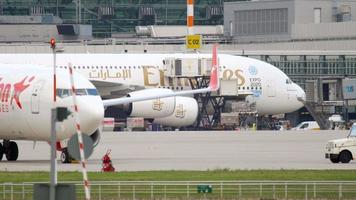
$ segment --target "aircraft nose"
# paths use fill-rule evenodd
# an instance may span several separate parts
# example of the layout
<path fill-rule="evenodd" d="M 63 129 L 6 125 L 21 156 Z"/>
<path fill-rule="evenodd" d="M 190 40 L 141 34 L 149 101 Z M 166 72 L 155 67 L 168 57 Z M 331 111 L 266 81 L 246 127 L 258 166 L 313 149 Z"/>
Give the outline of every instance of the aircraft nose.
<path fill-rule="evenodd" d="M 104 108 L 102 102 L 99 98 L 91 97 L 87 98 L 83 97 L 79 98 L 77 98 L 78 100 L 77 101 L 79 113 L 79 117 L 81 129 L 82 132 L 86 134 L 91 134 L 95 132 L 97 130 L 101 123 L 104 117 Z"/>
<path fill-rule="evenodd" d="M 303 102 L 307 101 L 306 100 L 306 96 L 305 92 L 299 85 L 295 84 L 295 85 L 297 89 L 297 100 Z"/>

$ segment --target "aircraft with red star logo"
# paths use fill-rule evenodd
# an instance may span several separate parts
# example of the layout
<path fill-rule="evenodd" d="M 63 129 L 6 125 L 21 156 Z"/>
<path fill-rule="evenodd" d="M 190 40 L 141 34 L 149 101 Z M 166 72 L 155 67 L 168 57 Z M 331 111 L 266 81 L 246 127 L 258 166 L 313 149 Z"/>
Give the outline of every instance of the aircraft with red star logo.
<path fill-rule="evenodd" d="M 71 113 L 66 120 L 63 121 L 62 128 L 57 130 L 57 141 L 68 139 L 76 132 L 75 120 L 73 115 L 74 109 L 69 78 L 69 72 L 65 69 L 57 69 L 56 93 L 57 97 L 56 103 L 53 100 L 54 89 L 53 84 L 53 69 L 39 65 L 23 64 L 0 64 L 0 139 L 4 139 L 0 146 L 0 161 L 5 154 L 7 161 L 14 161 L 18 159 L 19 151 L 17 143 L 14 140 L 50 141 L 51 125 L 51 109 L 58 107 L 67 107 Z M 73 73 L 79 111 L 80 126 L 83 133 L 89 135 L 96 144 L 99 140 L 104 116 L 104 108 L 110 106 L 124 104 L 145 102 L 150 101 L 151 105 L 158 98 L 166 103 L 174 105 L 176 96 L 215 91 L 218 89 L 219 85 L 217 77 L 217 70 L 211 74 L 211 84 L 206 88 L 186 91 L 174 92 L 172 90 L 160 88 L 146 89 L 144 93 L 140 92 L 134 93 L 126 97 L 104 100 L 102 100 L 95 87 L 88 79 L 77 73 Z M 56 149 L 65 153 L 67 148 Z"/>

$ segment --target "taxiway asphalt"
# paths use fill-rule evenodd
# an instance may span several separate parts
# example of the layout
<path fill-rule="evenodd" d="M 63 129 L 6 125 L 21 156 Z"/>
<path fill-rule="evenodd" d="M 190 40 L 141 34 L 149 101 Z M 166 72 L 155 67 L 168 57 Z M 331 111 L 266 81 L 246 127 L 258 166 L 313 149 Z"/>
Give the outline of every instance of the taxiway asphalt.
<path fill-rule="evenodd" d="M 93 155 L 89 158 L 87 167 L 89 171 L 101 171 L 101 157 L 111 148 L 111 157 L 115 168 L 119 171 L 177 170 L 250 169 L 356 169 L 356 160 L 348 164 L 334 164 L 324 158 L 324 149 L 328 140 L 346 137 L 348 131 L 218 131 L 182 132 L 175 131 L 171 132 L 104 132 L 99 145 L 95 149 Z M 0 163 L 0 171 L 50 171 L 50 146 L 44 142 L 38 142 L 33 150 L 33 142 L 27 141 L 17 141 L 20 150 L 18 161 L 12 162 L 6 161 L 5 156 Z M 80 164 L 58 164 L 58 171 L 81 171 Z"/>

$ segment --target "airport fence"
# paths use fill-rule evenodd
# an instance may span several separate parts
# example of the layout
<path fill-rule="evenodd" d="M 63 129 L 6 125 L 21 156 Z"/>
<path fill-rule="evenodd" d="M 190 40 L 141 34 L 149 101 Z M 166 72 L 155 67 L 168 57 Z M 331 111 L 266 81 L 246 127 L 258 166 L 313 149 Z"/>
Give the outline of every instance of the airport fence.
<path fill-rule="evenodd" d="M 149 199 L 252 199 L 306 199 L 356 199 L 356 181 L 310 181 L 306 182 L 302 181 L 202 181 L 188 181 L 190 182 L 174 181 L 165 182 L 157 181 L 144 181 L 140 182 L 134 181 L 111 181 L 107 182 L 91 182 L 91 195 L 93 200 L 116 200 L 126 199 L 130 200 Z M 4 183 L 0 185 L 0 199 L 7 200 L 33 200 L 33 185 L 37 183 Z M 78 182 L 68 182 L 76 185 L 76 193 L 77 199 L 85 199 L 83 185 Z"/>

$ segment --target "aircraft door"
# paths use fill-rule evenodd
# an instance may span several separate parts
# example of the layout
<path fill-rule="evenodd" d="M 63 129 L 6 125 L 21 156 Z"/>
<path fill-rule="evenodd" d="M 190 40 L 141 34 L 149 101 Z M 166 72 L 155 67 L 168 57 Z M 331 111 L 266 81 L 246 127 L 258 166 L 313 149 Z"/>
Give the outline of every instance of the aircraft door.
<path fill-rule="evenodd" d="M 32 114 L 39 114 L 40 108 L 40 95 L 42 87 L 45 81 L 43 80 L 37 81 L 34 85 L 31 97 L 31 110 Z"/>
<path fill-rule="evenodd" d="M 276 95 L 276 89 L 275 84 L 273 80 L 267 80 L 267 93 L 268 97 L 275 97 Z"/>

